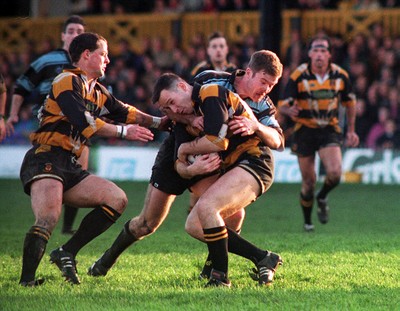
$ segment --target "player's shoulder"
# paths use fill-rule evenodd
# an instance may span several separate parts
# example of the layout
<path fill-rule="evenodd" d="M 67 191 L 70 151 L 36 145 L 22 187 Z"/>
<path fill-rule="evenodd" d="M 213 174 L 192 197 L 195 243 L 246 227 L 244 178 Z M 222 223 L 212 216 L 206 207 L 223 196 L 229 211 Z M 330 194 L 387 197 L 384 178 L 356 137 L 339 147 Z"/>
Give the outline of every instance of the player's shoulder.
<path fill-rule="evenodd" d="M 205 84 L 201 86 L 199 94 L 202 99 L 203 100 L 208 97 L 218 97 L 225 92 L 230 91 L 223 86 L 216 84 Z"/>
<path fill-rule="evenodd" d="M 304 63 L 300 65 L 292 72 L 291 77 L 292 80 L 296 80 L 303 74 L 308 70 L 308 63 Z"/>
<path fill-rule="evenodd" d="M 207 70 L 211 68 L 207 61 L 202 61 L 199 63 L 192 69 L 191 74 L 193 76 L 195 76 L 201 72 Z"/>
<path fill-rule="evenodd" d="M 349 78 L 349 75 L 347 71 L 343 68 L 337 64 L 333 63 L 331 65 L 331 70 L 339 75 L 346 76 L 344 77 Z"/>
<path fill-rule="evenodd" d="M 70 63 L 70 59 L 66 51 L 62 49 L 58 49 L 51 51 L 40 56 L 35 60 L 31 63 L 32 67 L 39 67 L 50 66 L 61 64 L 66 64 Z"/>

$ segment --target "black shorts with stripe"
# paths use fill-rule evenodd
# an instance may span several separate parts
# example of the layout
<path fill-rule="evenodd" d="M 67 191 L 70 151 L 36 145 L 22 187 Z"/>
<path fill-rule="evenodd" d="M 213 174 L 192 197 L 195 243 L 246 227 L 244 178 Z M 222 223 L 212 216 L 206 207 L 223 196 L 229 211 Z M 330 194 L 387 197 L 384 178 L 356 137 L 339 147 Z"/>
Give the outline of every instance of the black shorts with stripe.
<path fill-rule="evenodd" d="M 240 167 L 250 173 L 256 179 L 260 186 L 260 193 L 257 195 L 260 196 L 264 193 L 269 189 L 273 182 L 274 176 L 274 160 L 272 152 L 268 147 L 264 146 L 260 146 L 261 155 L 251 155 L 247 153 L 242 154 L 238 160 L 226 170 L 228 171 L 236 167 Z"/>
<path fill-rule="evenodd" d="M 34 145 L 25 155 L 20 172 L 20 178 L 23 184 L 24 190 L 25 193 L 30 194 L 30 187 L 33 181 L 45 178 L 50 178 L 58 180 L 62 182 L 64 186 L 64 192 L 68 190 L 90 175 L 88 171 L 82 169 L 76 158 L 72 153 L 61 148 L 48 145 Z"/>
<path fill-rule="evenodd" d="M 192 183 L 190 180 L 182 178 L 177 172 L 174 167 L 175 135 L 173 131 L 163 142 L 158 152 L 156 157 L 155 162 L 152 168 L 152 174 L 150 179 L 150 183 L 156 188 L 167 194 L 179 195 L 189 188 Z"/>
<path fill-rule="evenodd" d="M 300 157 L 310 156 L 314 155 L 319 149 L 330 146 L 341 146 L 343 143 L 343 137 L 342 133 L 336 131 L 334 127 L 330 126 L 323 128 L 311 128 L 303 126 L 297 130 L 293 134 L 293 141 L 291 149 L 293 153 Z"/>

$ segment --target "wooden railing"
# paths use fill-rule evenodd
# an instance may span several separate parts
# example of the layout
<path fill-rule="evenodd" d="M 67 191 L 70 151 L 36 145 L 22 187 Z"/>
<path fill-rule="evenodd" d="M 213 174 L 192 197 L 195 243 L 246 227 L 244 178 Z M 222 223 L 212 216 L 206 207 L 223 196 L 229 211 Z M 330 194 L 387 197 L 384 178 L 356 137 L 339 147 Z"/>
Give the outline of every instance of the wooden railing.
<path fill-rule="evenodd" d="M 205 36 L 216 30 L 223 32 L 227 37 L 230 43 L 240 42 L 247 35 L 259 36 L 259 28 L 260 12 L 226 12 L 207 14 L 196 13 L 178 14 L 144 14 L 89 16 L 84 16 L 87 26 L 87 30 L 97 32 L 106 37 L 109 42 L 110 53 L 118 53 L 116 43 L 122 38 L 129 42 L 132 49 L 140 51 L 144 39 L 157 36 L 163 38 L 167 42 L 177 37 L 182 47 L 186 48 L 195 34 L 201 34 Z M 320 29 L 324 29 L 332 33 L 342 34 L 345 39 L 350 39 L 357 33 L 367 34 L 374 23 L 379 22 L 384 26 L 385 35 L 393 36 L 400 35 L 400 9 L 385 9 L 373 11 L 357 11 L 340 9 L 340 10 L 303 11 L 293 10 L 284 10 L 282 16 L 282 28 L 281 51 L 284 52 L 290 43 L 291 29 L 300 25 L 302 38 L 305 40 L 312 36 Z M 43 19 L 15 18 L 0 18 L 0 53 L 12 51 L 22 51 L 26 48 L 29 41 L 39 44 L 44 40 L 51 39 L 56 43 L 60 42 L 61 29 L 64 18 L 59 17 Z"/>

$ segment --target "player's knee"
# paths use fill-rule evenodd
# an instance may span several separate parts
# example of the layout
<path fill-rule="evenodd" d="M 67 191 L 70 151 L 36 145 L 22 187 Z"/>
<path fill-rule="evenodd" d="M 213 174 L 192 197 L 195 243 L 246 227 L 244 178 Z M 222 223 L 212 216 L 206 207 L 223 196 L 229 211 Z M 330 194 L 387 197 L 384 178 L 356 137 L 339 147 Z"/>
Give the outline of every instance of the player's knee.
<path fill-rule="evenodd" d="M 126 208 L 126 207 L 128 203 L 128 199 L 125 193 L 122 189 L 118 188 L 118 190 L 114 191 L 113 192 L 113 196 L 112 201 L 114 202 L 109 205 L 112 206 L 113 206 L 116 211 L 122 214 Z"/>
<path fill-rule="evenodd" d="M 341 178 L 341 174 L 337 173 L 335 173 L 333 174 L 327 175 L 326 180 L 327 178 L 327 181 L 330 185 L 335 186 L 339 184 Z"/>
<path fill-rule="evenodd" d="M 195 236 L 194 232 L 195 233 L 193 221 L 192 223 L 189 219 L 190 218 L 188 218 L 185 224 L 185 230 L 190 236 L 195 237 Z"/>

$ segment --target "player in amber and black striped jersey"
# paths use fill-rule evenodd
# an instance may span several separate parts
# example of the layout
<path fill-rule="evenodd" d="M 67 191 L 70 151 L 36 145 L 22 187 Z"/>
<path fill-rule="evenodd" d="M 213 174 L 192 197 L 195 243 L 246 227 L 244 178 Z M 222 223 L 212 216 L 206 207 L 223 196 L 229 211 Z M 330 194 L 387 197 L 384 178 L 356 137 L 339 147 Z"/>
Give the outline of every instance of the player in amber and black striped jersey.
<path fill-rule="evenodd" d="M 109 62 L 107 41 L 102 37 L 94 33 L 84 33 L 77 36 L 71 43 L 69 50 L 72 62 L 77 69 L 67 70 L 55 78 L 51 90 L 42 110 L 39 129 L 31 135 L 33 147 L 26 153 L 21 167 L 20 176 L 26 193 L 31 196 L 32 208 L 35 218 L 35 222 L 26 235 L 24 243 L 22 271 L 20 281 L 21 286 L 35 286 L 43 283 L 43 279 L 35 279 L 36 271 L 45 251 L 47 243 L 59 219 L 63 202 L 79 207 L 95 207 L 85 217 L 75 234 L 64 244 L 50 253 L 50 261 L 56 264 L 67 281 L 73 284 L 79 284 L 80 280 L 77 274 L 75 257 L 81 248 L 109 228 L 119 217 L 127 205 L 126 193 L 112 182 L 91 174 L 76 162 L 89 138 L 95 135 L 147 142 L 154 137 L 150 130 L 139 125 L 158 128 L 166 124 L 168 120 L 148 115 L 118 100 L 96 81 L 102 77 Z M 111 124 L 101 120 L 102 115 L 120 124 Z"/>
<path fill-rule="evenodd" d="M 302 185 L 300 195 L 300 204 L 302 208 L 304 217 L 304 229 L 309 232 L 314 230 L 311 217 L 314 198 L 314 190 L 317 178 L 315 171 L 315 154 L 318 153 L 326 172 L 326 177 L 322 187 L 316 196 L 318 207 L 317 214 L 320 222 L 324 224 L 329 221 L 329 208 L 327 204 L 327 194 L 339 184 L 341 175 L 341 147 L 343 140 L 343 136 L 338 119 L 339 105 L 345 106 L 347 115 L 346 142 L 347 146 L 354 147 L 358 145 L 359 139 L 355 131 L 355 105 L 356 101 L 347 72 L 335 64 L 331 63 L 331 45 L 328 37 L 316 37 L 311 40 L 309 54 L 310 62 L 300 65 L 291 75 L 283 95 L 279 103 L 279 111 L 294 121 L 293 143 L 291 147 L 293 153 L 297 155 L 302 177 Z"/>
<path fill-rule="evenodd" d="M 69 68 L 73 68 L 68 50 L 70 44 L 75 37 L 85 31 L 85 26 L 84 21 L 80 16 L 72 15 L 66 19 L 63 25 L 61 36 L 61 40 L 63 44 L 62 48 L 51 51 L 41 56 L 30 64 L 29 69 L 16 80 L 14 88 L 14 93 L 12 97 L 10 113 L 7 123 L 7 128 L 9 133 L 14 132 L 14 124 L 19 121 L 19 112 L 22 105 L 25 104 L 25 99 L 29 98 L 34 103 L 33 110 L 35 117 L 43 103 L 50 90 L 53 79 L 65 69 Z M 73 234 L 73 223 L 78 211 L 75 207 L 64 205 L 64 215 L 62 229 L 63 234 Z M 87 147 L 79 158 L 79 162 L 86 170 L 88 167 L 89 152 Z M 31 98 L 34 93 L 34 98 Z"/>

